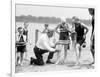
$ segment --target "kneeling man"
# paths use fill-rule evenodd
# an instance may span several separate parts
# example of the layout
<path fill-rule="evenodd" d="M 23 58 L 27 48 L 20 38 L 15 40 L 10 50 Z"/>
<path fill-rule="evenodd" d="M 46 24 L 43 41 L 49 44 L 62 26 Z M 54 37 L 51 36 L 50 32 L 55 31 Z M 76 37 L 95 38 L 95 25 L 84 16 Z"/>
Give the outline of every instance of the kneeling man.
<path fill-rule="evenodd" d="M 51 39 L 54 33 L 54 31 L 52 30 L 48 30 L 48 32 L 47 33 L 43 33 L 39 39 L 38 40 L 34 48 L 34 52 L 36 57 L 36 59 L 35 59 L 31 57 L 30 65 L 31 64 L 40 65 L 44 65 L 43 56 L 43 54 L 49 52 L 48 58 L 46 62 L 47 63 L 53 63 L 49 60 L 53 58 L 53 56 L 54 52 L 58 52 L 57 51 L 55 48 L 56 45 L 52 42 L 51 43 L 50 37 Z"/>

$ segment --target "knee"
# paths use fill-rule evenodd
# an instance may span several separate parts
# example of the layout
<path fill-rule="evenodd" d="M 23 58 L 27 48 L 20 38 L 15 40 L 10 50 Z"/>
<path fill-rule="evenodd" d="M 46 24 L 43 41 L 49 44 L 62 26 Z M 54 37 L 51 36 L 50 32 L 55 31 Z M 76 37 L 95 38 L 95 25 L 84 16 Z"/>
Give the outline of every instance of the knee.
<path fill-rule="evenodd" d="M 18 51 L 17 56 L 19 57 L 21 55 Z"/>
<path fill-rule="evenodd" d="M 81 46 L 78 44 L 76 44 L 76 47 L 79 48 Z"/>
<path fill-rule="evenodd" d="M 39 64 L 40 65 L 44 65 L 44 62 L 41 60 Z"/>

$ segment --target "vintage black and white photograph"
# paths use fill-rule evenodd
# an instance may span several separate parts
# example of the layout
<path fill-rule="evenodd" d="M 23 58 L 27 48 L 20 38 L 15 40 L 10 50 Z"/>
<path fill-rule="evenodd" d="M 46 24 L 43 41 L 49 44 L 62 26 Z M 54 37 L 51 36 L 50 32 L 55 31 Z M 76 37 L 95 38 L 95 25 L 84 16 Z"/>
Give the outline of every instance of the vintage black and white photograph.
<path fill-rule="evenodd" d="M 95 21 L 95 8 L 87 7 L 81 7 L 63 6 L 42 5 L 30 4 L 15 4 L 15 73 L 35 72 L 57 71 L 76 70 L 83 70 L 94 69 L 95 67 L 95 35 L 94 31 Z"/>

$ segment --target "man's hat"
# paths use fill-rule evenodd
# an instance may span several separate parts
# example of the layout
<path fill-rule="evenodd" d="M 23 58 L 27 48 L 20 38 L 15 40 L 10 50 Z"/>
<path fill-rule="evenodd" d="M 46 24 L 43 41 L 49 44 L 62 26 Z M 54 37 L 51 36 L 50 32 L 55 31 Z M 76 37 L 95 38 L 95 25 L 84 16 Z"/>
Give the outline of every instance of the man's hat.
<path fill-rule="evenodd" d="M 45 26 L 48 26 L 48 24 L 45 24 Z"/>
<path fill-rule="evenodd" d="M 19 30 L 23 31 L 23 28 L 22 27 L 18 27 L 18 31 Z"/>
<path fill-rule="evenodd" d="M 54 32 L 54 30 L 52 29 L 48 29 L 48 32 Z"/>
<path fill-rule="evenodd" d="M 22 27 L 18 27 L 18 29 L 24 29 Z"/>

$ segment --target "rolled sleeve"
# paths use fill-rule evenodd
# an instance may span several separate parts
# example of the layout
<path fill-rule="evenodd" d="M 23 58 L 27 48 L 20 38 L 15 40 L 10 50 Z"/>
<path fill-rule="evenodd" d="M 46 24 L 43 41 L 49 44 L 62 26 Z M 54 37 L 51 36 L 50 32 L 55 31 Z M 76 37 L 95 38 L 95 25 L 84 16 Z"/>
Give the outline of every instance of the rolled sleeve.
<path fill-rule="evenodd" d="M 46 42 L 44 42 L 44 44 L 47 50 L 52 51 L 50 52 L 54 52 L 56 50 L 54 48 L 50 47 L 48 43 Z"/>

